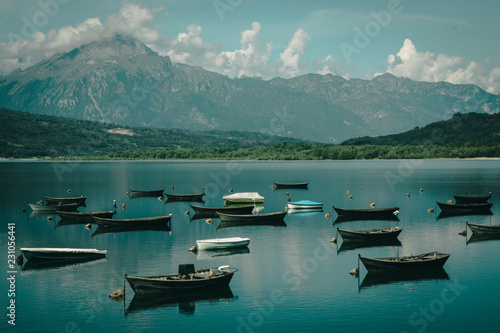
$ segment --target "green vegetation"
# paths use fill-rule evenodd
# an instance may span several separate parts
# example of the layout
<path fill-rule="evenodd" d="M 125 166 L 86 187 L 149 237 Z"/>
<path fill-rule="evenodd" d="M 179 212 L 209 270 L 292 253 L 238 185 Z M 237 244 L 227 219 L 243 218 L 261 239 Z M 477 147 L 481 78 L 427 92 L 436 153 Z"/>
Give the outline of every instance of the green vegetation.
<path fill-rule="evenodd" d="M 456 113 L 451 119 L 432 123 L 422 128 L 417 127 L 405 133 L 376 137 L 369 137 L 355 138 L 344 141 L 341 145 L 388 145 L 392 146 L 403 145 L 460 145 L 465 144 L 486 145 L 494 145 L 500 143 L 500 114 L 493 114 L 493 115 L 474 113 Z"/>
<path fill-rule="evenodd" d="M 104 156 L 117 151 L 142 150 L 155 147 L 170 148 L 189 148 L 226 147 L 241 148 L 257 146 L 272 146 L 282 142 L 297 143 L 311 143 L 308 141 L 292 138 L 268 135 L 260 133 L 237 131 L 192 131 L 176 129 L 166 129 L 139 127 L 131 127 L 114 124 L 91 121 L 84 121 L 59 117 L 34 114 L 0 108 L 0 157 L 9 158 L 52 157 L 64 157 Z"/>
<path fill-rule="evenodd" d="M 0 157 L 24 158 L 33 156 L 69 159 L 90 159 L 94 160 L 125 159 L 168 160 L 172 159 L 215 160 L 341 160 L 384 159 L 414 159 L 500 157 L 500 115 L 475 114 L 455 115 L 451 120 L 431 124 L 421 129 L 417 128 L 405 133 L 373 138 L 361 138 L 348 140 L 339 145 L 311 143 L 301 140 L 247 132 L 229 131 L 208 131 L 210 132 L 126 127 L 110 124 L 31 114 L 12 110 L 0 109 Z"/>
<path fill-rule="evenodd" d="M 150 148 L 143 150 L 136 150 L 122 151 L 108 154 L 104 159 L 208 159 L 231 160 L 348 160 L 379 159 L 421 159 L 444 158 L 466 158 L 489 157 L 500 157 L 500 144 L 490 146 L 466 144 L 462 146 L 446 145 L 421 145 L 417 146 L 409 145 L 386 146 L 372 145 L 353 146 L 337 145 L 316 145 L 283 143 L 270 147 L 228 148 Z"/>

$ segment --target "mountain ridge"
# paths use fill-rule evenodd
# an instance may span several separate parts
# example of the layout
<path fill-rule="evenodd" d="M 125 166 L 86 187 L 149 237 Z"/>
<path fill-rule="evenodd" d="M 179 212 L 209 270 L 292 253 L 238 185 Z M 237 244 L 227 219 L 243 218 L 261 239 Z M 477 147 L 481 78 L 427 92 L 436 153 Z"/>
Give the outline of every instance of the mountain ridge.
<path fill-rule="evenodd" d="M 275 78 L 266 81 L 258 78 L 231 78 L 201 68 L 184 64 L 173 64 L 168 56 L 161 56 L 140 42 L 128 36 L 118 35 L 110 38 L 80 46 L 65 54 L 58 54 L 22 71 L 14 71 L 0 79 L 0 106 L 35 113 L 106 122 L 112 122 L 127 126 L 144 126 L 158 128 L 177 128 L 189 130 L 243 130 L 329 143 L 338 143 L 353 137 L 383 135 L 406 130 L 448 118 L 458 112 L 500 113 L 500 97 L 489 93 L 474 85 L 455 85 L 443 82 L 434 83 L 414 81 L 406 78 L 399 78 L 387 73 L 370 80 L 344 78 L 336 75 L 305 74 L 291 79 Z"/>

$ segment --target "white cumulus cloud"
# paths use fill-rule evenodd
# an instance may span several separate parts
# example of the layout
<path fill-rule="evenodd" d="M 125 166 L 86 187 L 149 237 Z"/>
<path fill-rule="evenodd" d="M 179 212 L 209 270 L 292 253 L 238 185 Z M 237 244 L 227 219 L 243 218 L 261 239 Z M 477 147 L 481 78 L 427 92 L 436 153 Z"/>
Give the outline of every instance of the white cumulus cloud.
<path fill-rule="evenodd" d="M 8 42 L 0 42 L 0 77 L 18 68 L 24 69 L 55 54 L 67 52 L 82 45 L 118 34 L 126 34 L 139 40 L 160 54 L 170 57 L 172 61 L 197 66 L 232 77 L 257 76 L 267 79 L 277 76 L 288 78 L 302 74 L 305 67 L 304 58 L 307 42 L 311 39 L 304 29 L 297 29 L 287 46 L 283 48 L 281 53 L 275 56 L 276 60 L 271 60 L 273 51 L 278 53 L 280 48 L 261 38 L 261 23 L 252 22 L 251 28 L 241 32 L 240 47 L 233 50 L 221 50 L 220 44 L 207 41 L 203 36 L 203 28 L 195 23 L 189 25 L 185 32 L 178 33 L 176 37 L 167 37 L 162 35 L 155 22 L 158 14 L 164 11 L 165 7 L 149 8 L 142 5 L 125 3 L 117 13 L 109 16 L 102 21 L 98 18 L 89 18 L 78 24 L 42 32 L 34 26 L 17 34 L 10 34 Z M 327 64 L 328 58 L 323 66 L 325 73 L 332 66 Z"/>
<path fill-rule="evenodd" d="M 323 75 L 328 74 L 339 75 L 349 80 L 350 76 L 338 62 L 338 61 L 330 55 L 329 55 L 323 59 L 320 59 L 313 62 L 313 65 L 316 70 L 317 74 Z"/>
<path fill-rule="evenodd" d="M 294 34 L 291 40 L 286 48 L 282 54 L 281 52 L 278 64 L 279 68 L 278 69 L 279 73 L 285 76 L 296 76 L 302 73 L 301 69 L 305 66 L 301 62 L 301 57 L 305 54 L 307 42 L 311 39 L 304 29 L 298 29 Z"/>
<path fill-rule="evenodd" d="M 163 55 L 168 55 L 173 62 L 177 62 L 200 66 L 204 67 L 213 63 L 217 52 L 218 52 L 219 48 L 218 44 L 212 44 L 204 40 L 202 36 L 203 31 L 201 27 L 195 24 L 192 24 L 187 27 L 187 32 L 179 33 L 176 38 L 169 39 L 166 48 L 168 51 L 164 52 L 162 51 L 158 52 Z"/>
<path fill-rule="evenodd" d="M 260 36 L 261 26 L 259 22 L 252 22 L 252 28 L 241 33 L 241 48 L 233 51 L 224 51 L 217 55 L 215 64 L 210 68 L 225 75 L 237 77 L 246 76 L 258 76 L 262 77 L 268 75 L 269 69 L 268 61 L 272 50 L 272 43 L 264 41 Z"/>
<path fill-rule="evenodd" d="M 437 54 L 430 52 L 419 52 L 410 39 L 406 39 L 398 53 L 389 55 L 387 60 L 388 64 L 387 72 L 397 76 L 407 77 L 414 80 L 433 82 L 444 81 L 456 84 L 475 84 L 491 93 L 498 94 L 500 91 L 500 68 L 494 68 L 488 72 L 487 63 L 480 63 L 473 61 L 468 62 L 463 58 L 456 56 L 450 56 L 443 54 Z"/>
<path fill-rule="evenodd" d="M 202 28 L 194 24 L 188 27 L 187 32 L 179 33 L 176 38 L 171 39 L 168 49 L 164 54 L 169 56 L 173 61 L 195 65 L 231 77 L 240 77 L 244 76 L 261 77 L 267 79 L 277 76 L 288 78 L 303 74 L 304 65 L 303 60 L 306 49 L 306 45 L 310 38 L 303 29 L 299 29 L 295 32 L 287 46 L 273 63 L 271 59 L 273 51 L 278 50 L 272 43 L 263 39 L 260 34 L 262 28 L 260 22 L 253 22 L 251 28 L 241 32 L 240 48 L 230 51 L 221 51 L 219 45 L 210 43 L 203 39 Z"/>
<path fill-rule="evenodd" d="M 136 4 L 125 4 L 118 13 L 108 17 L 105 22 L 101 22 L 99 18 L 90 18 L 74 26 L 67 26 L 57 29 L 52 29 L 45 33 L 35 30 L 36 26 L 22 30 L 19 34 L 13 33 L 8 35 L 9 42 L 0 42 L 0 74 L 4 75 L 18 68 L 24 69 L 46 58 L 58 53 L 67 52 L 81 45 L 117 34 L 127 34 L 138 39 L 152 48 L 166 43 L 158 30 L 152 27 L 155 15 L 161 8 L 150 9 Z"/>

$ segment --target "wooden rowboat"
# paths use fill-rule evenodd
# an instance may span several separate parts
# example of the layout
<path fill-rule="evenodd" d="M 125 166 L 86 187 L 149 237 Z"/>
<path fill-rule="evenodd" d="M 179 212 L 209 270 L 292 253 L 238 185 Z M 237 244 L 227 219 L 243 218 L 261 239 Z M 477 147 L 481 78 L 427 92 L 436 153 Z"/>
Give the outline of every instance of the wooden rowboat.
<path fill-rule="evenodd" d="M 265 198 L 257 193 L 258 192 L 239 192 L 241 193 L 236 193 L 228 195 L 224 195 L 223 198 L 225 200 L 226 204 L 241 203 L 252 203 L 254 204 L 259 203 L 263 203 Z"/>
<path fill-rule="evenodd" d="M 79 206 L 81 206 L 77 203 L 61 204 L 50 205 L 38 204 L 39 203 L 35 204 L 28 203 L 32 210 L 34 211 L 38 211 L 55 212 L 56 210 L 63 211 L 76 211 Z"/>
<path fill-rule="evenodd" d="M 172 214 L 168 214 L 170 215 L 162 216 L 151 217 L 139 218 L 119 219 L 105 218 L 101 218 L 94 215 L 94 221 L 100 226 L 129 226 L 152 225 L 158 225 L 167 224 L 171 221 Z"/>
<path fill-rule="evenodd" d="M 228 249 L 233 248 L 244 247 L 248 246 L 249 242 L 250 242 L 250 238 L 236 237 L 231 237 L 229 238 L 222 238 L 210 239 L 198 240 L 196 241 L 198 250 L 209 250 Z"/>
<path fill-rule="evenodd" d="M 500 234 L 500 224 L 492 225 L 472 224 L 468 222 L 466 222 L 467 226 L 470 228 L 473 233 L 486 234 Z"/>
<path fill-rule="evenodd" d="M 139 190 L 129 189 L 129 190 L 132 195 L 132 197 L 162 197 L 164 192 L 164 190 L 163 189 L 151 190 Z"/>
<path fill-rule="evenodd" d="M 196 215 L 201 217 L 217 217 L 217 210 L 224 213 L 235 214 L 251 214 L 255 206 L 251 205 L 240 206 L 220 207 L 205 207 L 193 205 L 190 205 Z"/>
<path fill-rule="evenodd" d="M 203 196 L 205 195 L 204 193 L 184 194 L 174 194 L 164 193 L 167 197 L 168 201 L 203 201 Z"/>
<path fill-rule="evenodd" d="M 396 227 L 387 228 L 367 230 L 353 231 L 345 230 L 337 228 L 339 234 L 343 237 L 344 241 L 355 240 L 364 240 L 387 239 L 396 239 L 403 229 Z"/>
<path fill-rule="evenodd" d="M 80 205 L 78 206 L 85 206 L 85 204 L 86 196 L 74 197 L 54 197 L 44 196 L 45 202 L 46 200 L 47 205 L 52 205 L 65 204 L 76 203 Z"/>
<path fill-rule="evenodd" d="M 292 183 L 286 183 L 274 182 L 275 185 L 277 189 L 282 188 L 307 188 L 308 186 L 308 182 Z"/>
<path fill-rule="evenodd" d="M 377 217 L 391 215 L 396 215 L 399 211 L 399 207 L 378 208 L 364 209 L 345 209 L 332 206 L 339 216 L 354 216 L 373 217 Z"/>
<path fill-rule="evenodd" d="M 397 271 L 416 270 L 437 268 L 442 267 L 449 257 L 449 254 L 434 252 L 411 256 L 381 258 L 369 258 L 358 255 L 360 259 L 368 271 Z"/>
<path fill-rule="evenodd" d="M 217 268 L 206 269 L 195 271 L 193 265 L 179 265 L 179 273 L 173 274 L 150 276 L 130 276 L 125 273 L 125 277 L 136 294 L 160 293 L 171 292 L 177 292 L 191 290 L 205 290 L 216 287 L 227 286 L 230 282 L 237 269 L 226 266 L 221 266 Z"/>
<path fill-rule="evenodd" d="M 491 197 L 491 193 L 490 193 L 486 195 L 463 194 L 464 195 L 453 195 L 454 199 L 457 204 L 478 203 L 484 203 L 488 201 Z"/>

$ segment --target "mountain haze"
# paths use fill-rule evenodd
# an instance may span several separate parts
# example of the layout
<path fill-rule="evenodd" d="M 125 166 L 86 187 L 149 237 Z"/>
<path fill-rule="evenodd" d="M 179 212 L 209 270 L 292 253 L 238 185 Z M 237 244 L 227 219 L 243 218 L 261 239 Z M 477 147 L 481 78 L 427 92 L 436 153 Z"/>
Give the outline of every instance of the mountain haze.
<path fill-rule="evenodd" d="M 352 79 L 348 80 L 336 75 L 309 74 L 289 79 L 276 78 L 268 81 L 255 78 L 231 78 L 193 66 L 172 63 L 168 57 L 161 56 L 140 42 L 127 36 L 118 35 L 111 38 L 84 45 L 65 54 L 56 55 L 22 71 L 15 71 L 0 79 L 0 107 L 78 119 L 115 123 L 122 125 L 195 130 L 242 130 L 304 139 L 322 142 L 337 143 L 353 137 L 384 135 L 402 132 L 437 121 L 449 119 L 456 112 L 498 113 L 500 109 L 500 97 L 489 93 L 474 85 L 456 85 L 442 82 L 436 83 L 418 82 L 385 74 L 370 80 Z"/>

